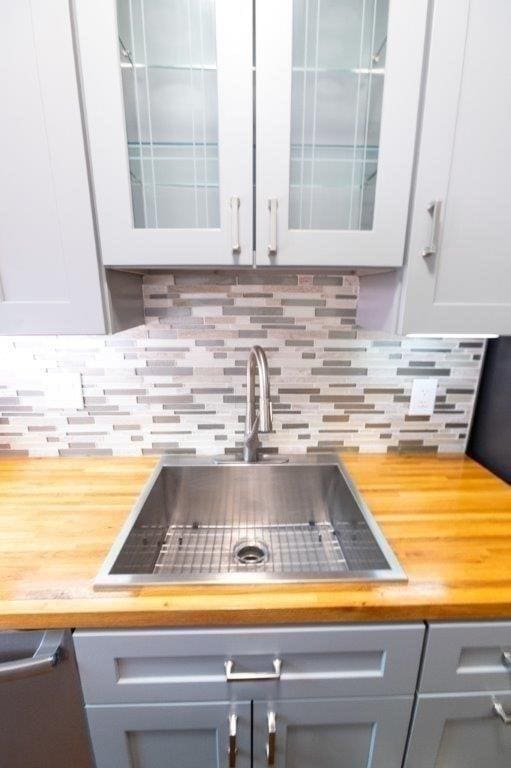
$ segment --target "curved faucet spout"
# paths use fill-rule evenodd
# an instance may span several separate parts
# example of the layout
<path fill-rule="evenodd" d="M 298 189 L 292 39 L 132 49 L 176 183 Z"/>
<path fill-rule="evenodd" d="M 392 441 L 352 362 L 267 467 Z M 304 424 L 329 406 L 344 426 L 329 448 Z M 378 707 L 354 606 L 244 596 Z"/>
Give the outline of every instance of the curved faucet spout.
<path fill-rule="evenodd" d="M 269 369 L 265 351 L 257 345 L 250 349 L 247 365 L 247 399 L 245 429 L 245 436 L 243 454 L 244 461 L 252 463 L 258 461 L 258 452 L 259 444 L 258 432 L 270 432 L 272 428 L 272 411 L 270 397 Z M 259 411 L 256 415 L 255 404 L 255 378 L 256 368 L 259 381 Z"/>

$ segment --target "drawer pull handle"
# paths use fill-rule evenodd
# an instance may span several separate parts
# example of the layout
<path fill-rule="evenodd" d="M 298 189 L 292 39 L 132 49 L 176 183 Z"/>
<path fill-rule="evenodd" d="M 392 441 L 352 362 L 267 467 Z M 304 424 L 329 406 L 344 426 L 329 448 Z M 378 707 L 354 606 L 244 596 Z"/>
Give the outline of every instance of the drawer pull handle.
<path fill-rule="evenodd" d="M 234 661 L 231 659 L 225 662 L 225 668 L 226 680 L 229 682 L 263 680 L 280 680 L 282 664 L 282 660 L 276 657 L 273 661 L 274 672 L 234 672 Z"/>
<path fill-rule="evenodd" d="M 502 704 L 497 701 L 493 701 L 493 707 L 494 713 L 500 718 L 505 725 L 511 725 L 511 715 L 507 714 Z"/>
<path fill-rule="evenodd" d="M 229 768 L 235 768 L 236 764 L 237 746 L 237 718 L 236 714 L 231 714 L 229 717 L 229 742 L 228 753 L 229 763 L 228 761 Z"/>
<path fill-rule="evenodd" d="M 275 712 L 271 711 L 268 714 L 268 732 L 267 755 L 267 762 L 268 766 L 275 766 L 276 738 L 276 717 Z"/>
<path fill-rule="evenodd" d="M 502 652 L 502 658 L 503 664 L 507 667 L 511 667 L 511 650 L 507 650 Z"/>

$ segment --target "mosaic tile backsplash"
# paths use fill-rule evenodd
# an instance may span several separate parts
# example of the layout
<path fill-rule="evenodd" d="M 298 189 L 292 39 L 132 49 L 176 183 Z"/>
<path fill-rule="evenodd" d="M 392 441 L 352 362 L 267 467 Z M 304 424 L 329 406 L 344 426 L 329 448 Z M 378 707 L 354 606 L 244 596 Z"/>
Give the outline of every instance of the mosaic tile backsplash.
<path fill-rule="evenodd" d="M 111 337 L 24 337 L 0 339 L 0 453 L 41 455 L 205 454 L 228 453 L 241 446 L 244 426 L 245 372 L 248 349 L 255 343 L 265 348 L 270 366 L 275 433 L 262 436 L 264 448 L 272 452 L 314 452 L 340 449 L 365 452 L 463 452 L 481 366 L 482 340 L 418 339 L 384 336 L 355 329 L 358 278 L 347 275 L 209 271 L 151 275 L 144 277 L 145 325 Z M 81 373 L 84 407 L 78 410 L 48 409 L 45 400 L 45 372 L 59 369 Z M 411 385 L 414 377 L 435 377 L 440 382 L 433 416 L 408 416 Z"/>

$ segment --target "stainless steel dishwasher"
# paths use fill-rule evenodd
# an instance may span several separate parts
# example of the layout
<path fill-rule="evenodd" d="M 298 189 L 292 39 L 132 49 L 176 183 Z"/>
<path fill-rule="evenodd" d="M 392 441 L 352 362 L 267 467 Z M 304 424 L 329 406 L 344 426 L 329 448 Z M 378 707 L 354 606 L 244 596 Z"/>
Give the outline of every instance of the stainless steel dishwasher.
<path fill-rule="evenodd" d="M 91 768 L 92 764 L 89 740 L 85 719 L 81 689 L 70 631 L 49 630 L 45 631 L 10 631 L 0 632 L 0 767 L 5 768 Z"/>

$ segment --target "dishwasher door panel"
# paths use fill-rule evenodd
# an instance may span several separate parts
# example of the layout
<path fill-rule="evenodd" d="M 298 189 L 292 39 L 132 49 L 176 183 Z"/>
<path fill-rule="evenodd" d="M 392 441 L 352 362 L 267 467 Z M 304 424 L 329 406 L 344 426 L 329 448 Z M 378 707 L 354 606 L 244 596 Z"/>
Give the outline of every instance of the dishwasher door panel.
<path fill-rule="evenodd" d="M 81 690 L 70 631 L 8 631 L 0 633 L 0 765 L 12 768 L 93 768 Z"/>

